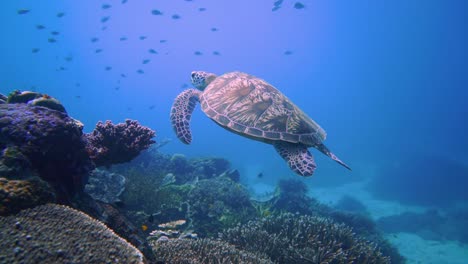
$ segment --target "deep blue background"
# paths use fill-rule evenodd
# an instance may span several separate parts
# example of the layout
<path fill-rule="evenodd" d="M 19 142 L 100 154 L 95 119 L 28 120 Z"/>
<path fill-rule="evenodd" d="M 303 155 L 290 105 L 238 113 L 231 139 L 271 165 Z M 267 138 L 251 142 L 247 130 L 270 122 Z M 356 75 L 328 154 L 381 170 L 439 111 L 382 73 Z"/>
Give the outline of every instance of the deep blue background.
<path fill-rule="evenodd" d="M 463 163 L 468 159 L 467 114 L 468 65 L 466 47 L 467 1 L 403 1 L 302 1 L 307 8 L 299 10 L 293 7 L 295 1 L 285 0 L 279 10 L 272 12 L 273 1 L 253 0 L 224 1 L 214 0 L 129 1 L 123 5 L 120 1 L 61 1 L 3 0 L 0 5 L 0 92 L 7 93 L 15 89 L 28 90 L 32 89 L 55 96 L 65 105 L 70 115 L 82 121 L 89 132 L 98 120 L 122 121 L 126 118 L 133 118 L 157 131 L 157 140 L 174 139 L 163 150 L 170 153 L 181 153 L 191 156 L 220 156 L 231 160 L 245 178 L 252 178 L 263 170 L 265 181 L 292 174 L 271 146 L 245 139 L 219 128 L 197 108 L 192 120 L 193 144 L 189 147 L 177 141 L 168 120 L 169 111 L 174 98 L 183 90 L 192 70 L 204 70 L 219 74 L 235 70 L 244 71 L 264 79 L 277 87 L 324 128 L 328 134 L 327 144 L 333 152 L 355 170 L 350 173 L 315 150 L 318 168 L 312 180 L 318 184 L 326 179 L 334 179 L 338 182 L 360 177 L 378 166 L 393 166 L 409 155 L 441 155 Z M 56 43 L 48 43 L 52 31 L 60 31 Z M 18 16 L 17 9 L 31 9 L 29 13 Z M 164 13 L 160 17 L 150 14 L 155 8 Z M 112 5 L 108 10 L 100 8 L 104 3 Z M 37 23 L 45 26 L 45 30 L 36 30 Z M 111 16 L 107 22 L 101 23 L 101 17 Z M 170 17 L 176 13 L 182 18 L 175 20 Z M 148 49 L 155 49 L 159 54 L 149 54 Z M 61 19 L 55 15 L 60 12 L 66 13 Z M 38 53 L 31 53 L 32 48 L 40 48 Z M 142 64 L 143 59 L 152 59 L 148 64 Z M 96 43 L 90 42 L 93 37 L 100 38 Z M 221 56 L 212 55 L 217 50 Z M 139 68 L 145 74 L 137 74 Z"/>

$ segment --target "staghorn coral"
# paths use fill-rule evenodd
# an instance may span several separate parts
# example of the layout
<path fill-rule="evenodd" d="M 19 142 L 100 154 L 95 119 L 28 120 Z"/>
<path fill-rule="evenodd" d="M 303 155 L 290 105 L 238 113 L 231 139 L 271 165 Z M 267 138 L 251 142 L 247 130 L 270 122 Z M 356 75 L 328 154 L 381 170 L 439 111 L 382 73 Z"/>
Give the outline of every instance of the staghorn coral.
<path fill-rule="evenodd" d="M 9 180 L 5 178 L 0 178 L 0 215 L 5 216 L 19 211 L 23 209 L 32 207 L 54 201 L 55 199 L 52 188 L 48 184 L 37 177 L 34 177 L 27 180 Z"/>
<path fill-rule="evenodd" d="M 97 123 L 95 128 L 91 133 L 85 134 L 86 141 L 87 143 L 86 148 L 90 157 L 97 166 L 109 166 L 116 163 L 121 163 L 130 161 L 138 155 L 143 150 L 147 149 L 152 144 L 156 142 L 152 139 L 155 135 L 154 131 L 139 124 L 138 121 L 126 119 L 124 123 L 120 123 L 115 125 L 109 120 L 104 123 L 100 122 Z"/>
<path fill-rule="evenodd" d="M 330 219 L 321 217 L 301 215 L 286 213 L 275 216 L 270 216 L 260 220 L 252 221 L 244 225 L 237 225 L 236 227 L 225 230 L 220 235 L 221 239 L 244 250 L 264 253 L 270 257 L 274 262 L 281 263 L 390 263 L 389 257 L 384 257 L 374 245 L 359 238 L 352 231 L 352 230 L 344 225 L 336 223 Z"/>
<path fill-rule="evenodd" d="M 143 254 L 100 222 L 81 212 L 65 206 L 48 204 L 24 210 L 15 215 L 0 218 L 0 234 L 2 238 L 0 242 L 0 263 L 143 263 Z"/>
<path fill-rule="evenodd" d="M 237 263 L 256 264 L 273 263 L 265 255 L 256 252 L 254 253 L 236 249 L 236 247 L 225 242 L 209 239 L 169 239 L 164 241 L 153 241 L 152 246 L 158 257 L 158 261 L 164 263 L 175 263 L 173 264 L 187 263 L 195 264 L 202 263 L 213 263 L 226 264 Z"/>

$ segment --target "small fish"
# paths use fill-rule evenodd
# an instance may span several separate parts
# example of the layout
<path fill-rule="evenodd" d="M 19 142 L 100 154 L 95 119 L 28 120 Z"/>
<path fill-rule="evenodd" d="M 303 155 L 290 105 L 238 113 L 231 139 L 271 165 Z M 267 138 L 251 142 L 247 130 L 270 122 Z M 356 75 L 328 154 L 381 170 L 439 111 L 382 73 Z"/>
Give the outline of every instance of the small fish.
<path fill-rule="evenodd" d="M 280 9 L 280 6 L 274 6 L 272 9 L 273 12 L 276 11 Z"/>
<path fill-rule="evenodd" d="M 28 9 L 19 9 L 21 10 L 17 10 L 17 14 L 21 15 L 29 13 L 31 11 Z"/>
<path fill-rule="evenodd" d="M 64 12 L 60 12 L 55 15 L 59 18 L 60 18 L 66 15 L 65 14 Z"/>
<path fill-rule="evenodd" d="M 148 218 L 148 222 L 153 223 L 154 221 L 154 217 L 152 213 Z"/>
<path fill-rule="evenodd" d="M 122 0 L 121 3 L 123 4 L 127 3 L 128 0 Z"/>
<path fill-rule="evenodd" d="M 104 50 L 102 49 L 97 49 L 96 48 L 95 53 L 100 53 Z"/>
<path fill-rule="evenodd" d="M 73 58 L 72 56 L 67 56 L 63 59 L 65 59 L 65 61 L 70 62 L 74 59 Z"/>
<path fill-rule="evenodd" d="M 127 39 L 127 37 L 122 37 L 118 40 L 122 41 L 126 41 Z"/>
<path fill-rule="evenodd" d="M 36 53 L 40 51 L 40 49 L 38 48 L 33 48 L 32 51 L 32 53 Z"/>
<path fill-rule="evenodd" d="M 258 179 L 259 178 L 263 178 L 264 174 L 263 176 L 263 172 L 261 172 L 257 174 Z"/>
<path fill-rule="evenodd" d="M 106 17 L 102 17 L 100 20 L 101 23 L 103 23 L 107 22 L 110 18 L 110 16 L 104 16 Z"/>
<path fill-rule="evenodd" d="M 36 29 L 41 30 L 45 29 L 45 26 L 44 26 L 40 24 L 38 24 L 37 26 L 36 24 Z"/>
<path fill-rule="evenodd" d="M 120 90 L 120 87 L 118 86 L 114 88 L 116 91 Z"/>
<path fill-rule="evenodd" d="M 299 2 L 297 2 L 294 4 L 294 8 L 298 9 L 302 9 L 305 8 L 305 5 Z"/>
<path fill-rule="evenodd" d="M 80 87 L 82 85 L 80 83 L 76 83 L 75 85 L 76 87 Z"/>
<path fill-rule="evenodd" d="M 126 74 L 122 74 L 124 73 L 120 74 L 121 77 L 126 78 L 127 77 Z"/>
<path fill-rule="evenodd" d="M 144 71 L 140 69 L 139 70 L 138 68 L 137 73 L 142 74 L 144 74 Z"/>
<path fill-rule="evenodd" d="M 132 111 L 133 109 L 134 108 L 128 107 L 127 106 L 127 111 Z"/>
<path fill-rule="evenodd" d="M 163 39 L 158 42 L 162 43 L 166 43 L 168 41 L 164 39 Z"/>
<path fill-rule="evenodd" d="M 157 51 L 153 49 L 149 49 L 148 52 L 152 54 L 158 54 L 158 52 Z"/>
<path fill-rule="evenodd" d="M 113 68 L 110 66 L 106 66 L 105 69 L 107 71 L 109 71 Z"/>
<path fill-rule="evenodd" d="M 75 98 L 77 99 L 81 99 L 81 96 L 80 95 L 76 95 Z"/>
<path fill-rule="evenodd" d="M 100 7 L 103 9 L 108 9 L 112 7 L 110 4 L 104 4 Z"/>
<path fill-rule="evenodd" d="M 103 31 L 105 31 L 107 28 L 107 26 L 104 26 L 100 29 Z"/>
<path fill-rule="evenodd" d="M 67 69 L 65 67 L 61 66 L 56 70 L 59 71 L 64 71 Z"/>
<path fill-rule="evenodd" d="M 213 55 L 219 56 L 220 54 L 221 56 L 220 52 L 216 51 L 213 51 Z"/>
<path fill-rule="evenodd" d="M 100 40 L 96 37 L 92 37 L 94 38 L 91 38 L 91 42 L 94 43 L 95 43 Z"/>
<path fill-rule="evenodd" d="M 283 2 L 283 0 L 278 0 L 274 2 L 274 6 L 277 7 L 275 6 L 280 6 Z"/>
<path fill-rule="evenodd" d="M 175 15 L 172 15 L 172 19 L 177 20 L 181 18 L 181 16 L 177 14 L 173 14 Z"/>
<path fill-rule="evenodd" d="M 151 61 L 148 59 L 144 59 L 142 62 L 142 64 L 147 64 Z"/>
<path fill-rule="evenodd" d="M 211 31 L 214 32 L 218 31 L 218 28 L 213 27 L 212 26 Z"/>
<path fill-rule="evenodd" d="M 291 55 L 294 53 L 292 51 L 288 50 L 283 53 L 285 55 Z"/>
<path fill-rule="evenodd" d="M 142 225 L 141 227 L 142 231 L 146 231 L 148 228 L 148 226 L 146 225 Z"/>
<path fill-rule="evenodd" d="M 159 10 L 155 9 L 151 11 L 151 14 L 154 15 L 163 15 L 163 13 Z"/>
<path fill-rule="evenodd" d="M 202 8 L 200 8 L 197 10 L 201 12 L 206 11 L 206 8 L 201 7 Z"/>
<path fill-rule="evenodd" d="M 199 56 L 203 55 L 203 53 L 199 51 L 195 51 L 194 54 L 195 55 Z"/>
<path fill-rule="evenodd" d="M 55 43 L 56 41 L 56 39 L 52 38 L 48 38 L 48 42 L 51 43 Z"/>
<path fill-rule="evenodd" d="M 61 32 L 56 31 L 52 31 L 51 34 L 56 36 L 61 34 L 59 33 Z"/>
<path fill-rule="evenodd" d="M 144 36 L 140 36 L 139 38 L 140 40 L 144 40 L 148 37 Z"/>
<path fill-rule="evenodd" d="M 155 109 L 155 105 L 151 105 L 149 108 L 149 110 L 151 110 Z"/>

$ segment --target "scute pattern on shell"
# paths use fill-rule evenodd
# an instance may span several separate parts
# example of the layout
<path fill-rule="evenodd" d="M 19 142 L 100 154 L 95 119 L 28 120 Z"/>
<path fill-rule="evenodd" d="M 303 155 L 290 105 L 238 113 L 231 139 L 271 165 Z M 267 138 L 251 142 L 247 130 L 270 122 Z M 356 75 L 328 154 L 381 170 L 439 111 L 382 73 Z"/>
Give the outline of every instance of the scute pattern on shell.
<path fill-rule="evenodd" d="M 264 139 L 268 141 L 281 140 L 296 143 L 302 143 L 313 147 L 325 139 L 326 135 L 325 131 L 296 106 L 284 95 L 275 88 L 263 80 L 247 74 L 239 72 L 231 72 L 218 77 L 211 83 L 207 87 L 200 98 L 202 109 L 207 115 L 221 125 L 236 132 L 250 136 L 260 140 Z"/>

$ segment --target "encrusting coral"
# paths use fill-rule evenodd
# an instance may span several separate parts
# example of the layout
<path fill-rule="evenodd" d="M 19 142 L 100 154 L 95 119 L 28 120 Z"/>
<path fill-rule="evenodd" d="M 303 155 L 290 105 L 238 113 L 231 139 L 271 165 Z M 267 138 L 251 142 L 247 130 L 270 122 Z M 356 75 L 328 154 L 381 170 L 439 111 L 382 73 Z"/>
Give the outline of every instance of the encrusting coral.
<path fill-rule="evenodd" d="M 17 214 L 6 217 L 0 217 L 0 259 L 0 263 L 136 263 L 145 263 L 142 253 L 129 243 L 120 237 L 100 222 L 81 212 L 65 206 L 49 204 L 21 211 Z"/>

